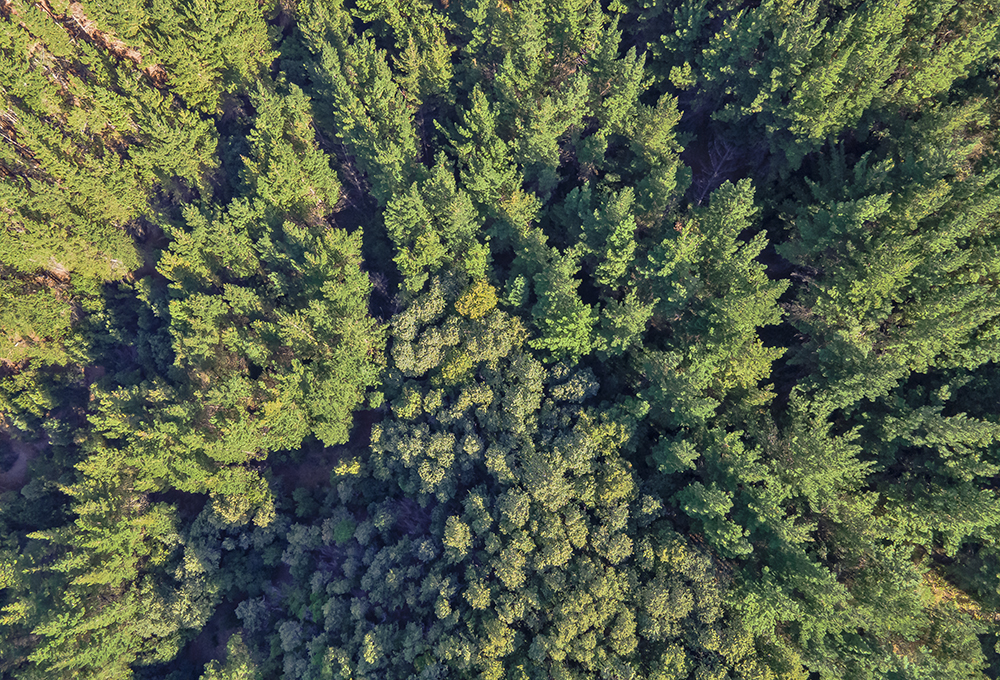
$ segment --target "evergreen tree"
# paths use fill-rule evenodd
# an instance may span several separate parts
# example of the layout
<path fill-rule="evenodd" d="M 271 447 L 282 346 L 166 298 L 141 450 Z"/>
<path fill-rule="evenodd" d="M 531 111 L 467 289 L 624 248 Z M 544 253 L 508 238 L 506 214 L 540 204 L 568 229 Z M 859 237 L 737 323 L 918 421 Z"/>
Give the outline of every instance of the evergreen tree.
<path fill-rule="evenodd" d="M 980 0 L 551 1 L 303 0 L 299 3 L 13 0 L 0 7 L 0 208 L 0 676 L 31 678 L 139 677 L 562 680 L 649 678 L 972 680 L 997 676 L 998 370 L 997 12 Z M 199 658 L 212 637 L 216 659 Z"/>

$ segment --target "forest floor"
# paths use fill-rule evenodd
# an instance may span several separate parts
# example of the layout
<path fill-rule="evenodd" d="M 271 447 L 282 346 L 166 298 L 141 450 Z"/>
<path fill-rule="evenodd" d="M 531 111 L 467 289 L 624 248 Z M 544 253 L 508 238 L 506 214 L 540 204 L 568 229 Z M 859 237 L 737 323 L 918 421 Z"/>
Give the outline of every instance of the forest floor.
<path fill-rule="evenodd" d="M 28 480 L 28 469 L 30 461 L 39 456 L 47 446 L 47 442 L 43 441 L 32 443 L 26 442 L 11 436 L 9 432 L 0 432 L 0 476 L 0 491 L 20 489 Z M 7 466 L 2 459 L 7 457 L 14 458 L 13 463 Z"/>
<path fill-rule="evenodd" d="M 366 410 L 356 414 L 349 442 L 345 444 L 327 448 L 317 442 L 305 445 L 300 453 L 289 455 L 282 461 L 270 466 L 270 471 L 280 483 L 284 492 L 289 494 L 296 488 L 312 489 L 329 483 L 332 470 L 342 458 L 367 452 L 370 442 L 372 425 L 384 415 L 377 410 Z M 239 600 L 225 599 L 198 635 L 188 644 L 185 653 L 188 662 L 200 668 L 212 660 L 226 661 L 226 646 L 230 636 L 239 630 L 241 623 L 235 613 Z M 291 582 L 291 573 L 287 566 L 282 563 L 274 580 L 278 585 Z"/>
<path fill-rule="evenodd" d="M 201 668 L 212 660 L 217 660 L 225 664 L 227 655 L 226 650 L 229 639 L 232 635 L 240 630 L 241 622 L 235 613 L 238 602 L 227 599 L 220 603 L 215 612 L 199 633 L 187 646 L 186 652 L 187 660 L 197 668 Z"/>
<path fill-rule="evenodd" d="M 370 442 L 372 425 L 382 418 L 382 413 L 374 410 L 364 410 L 356 414 L 349 441 L 345 444 L 326 448 L 318 442 L 303 446 L 303 452 L 288 456 L 280 462 L 269 467 L 271 473 L 283 483 L 284 490 L 289 493 L 294 489 L 302 487 L 311 490 L 330 481 L 330 474 L 334 467 L 342 458 L 366 453 Z"/>

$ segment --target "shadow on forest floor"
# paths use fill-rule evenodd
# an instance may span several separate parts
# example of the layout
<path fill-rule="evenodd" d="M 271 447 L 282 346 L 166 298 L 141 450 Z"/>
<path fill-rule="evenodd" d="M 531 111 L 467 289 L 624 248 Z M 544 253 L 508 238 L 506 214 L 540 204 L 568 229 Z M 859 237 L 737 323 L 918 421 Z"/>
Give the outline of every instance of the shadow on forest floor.
<path fill-rule="evenodd" d="M 197 636 L 189 642 L 184 653 L 187 660 L 196 668 L 202 668 L 213 659 L 225 663 L 227 654 L 227 644 L 231 636 L 240 630 L 241 622 L 236 615 L 237 601 L 224 600 L 219 606 Z"/>
<path fill-rule="evenodd" d="M 19 489 L 27 483 L 29 462 L 44 452 L 48 445 L 45 440 L 33 443 L 25 442 L 11 435 L 10 431 L 2 430 L 0 434 L 0 491 L 13 490 Z"/>
<path fill-rule="evenodd" d="M 302 449 L 294 453 L 286 453 L 269 468 L 272 475 L 281 481 L 283 491 L 289 494 L 297 488 L 313 489 L 321 485 L 329 483 L 331 471 L 342 458 L 355 454 L 366 454 L 370 442 L 372 426 L 382 417 L 381 412 L 374 410 L 364 410 L 356 413 L 349 441 L 345 444 L 327 447 L 316 441 L 303 445 Z"/>
<path fill-rule="evenodd" d="M 275 463 L 269 466 L 270 473 L 284 494 L 291 495 L 296 488 L 314 489 L 329 483 L 331 471 L 342 458 L 365 453 L 369 447 L 372 427 L 383 415 L 381 411 L 365 410 L 356 413 L 349 441 L 342 445 L 327 447 L 316 441 L 306 444 L 298 451 L 275 457 Z M 226 644 L 230 637 L 242 628 L 235 611 L 244 594 L 232 599 L 223 600 L 198 634 L 183 649 L 171 666 L 200 669 L 213 660 L 226 661 Z M 281 563 L 271 581 L 276 586 L 292 582 L 291 574 L 287 565 Z M 163 500 L 178 502 L 178 498 L 172 496 Z"/>

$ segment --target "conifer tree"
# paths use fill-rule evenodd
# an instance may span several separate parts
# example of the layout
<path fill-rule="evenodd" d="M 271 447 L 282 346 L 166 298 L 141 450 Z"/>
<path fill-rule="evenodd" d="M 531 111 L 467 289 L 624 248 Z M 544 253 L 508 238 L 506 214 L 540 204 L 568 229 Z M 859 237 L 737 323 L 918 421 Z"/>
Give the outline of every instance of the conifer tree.
<path fill-rule="evenodd" d="M 313 58 L 309 70 L 312 83 L 311 94 L 323 107 L 317 121 L 327 134 L 334 135 L 344 143 L 360 170 L 370 180 L 372 193 L 380 205 L 385 205 L 395 192 L 420 179 L 422 174 L 417 163 L 418 149 L 412 109 L 392 75 L 385 53 L 369 38 L 355 36 L 345 10 L 338 2 L 328 8 L 314 2 L 303 8 L 303 36 L 305 44 Z"/>
<path fill-rule="evenodd" d="M 119 38 L 138 52 L 144 66 L 159 65 L 166 71 L 168 86 L 182 98 L 188 107 L 212 114 L 221 111 L 223 95 L 237 92 L 260 78 L 276 56 L 271 50 L 271 36 L 260 6 L 246 0 L 199 0 L 183 5 L 156 0 L 129 3 L 125 7 L 101 2 L 83 2 L 82 11 L 102 29 Z"/>
<path fill-rule="evenodd" d="M 997 14 L 988 2 L 772 0 L 744 4 L 711 0 L 311 1 L 259 5 L 249 0 L 10 1 L 0 9 L 0 207 L 0 675 L 25 678 L 178 676 L 378 680 L 651 678 L 973 680 L 996 676 L 997 473 L 998 323 Z M 216 659 L 196 659 L 203 640 L 217 634 Z"/>

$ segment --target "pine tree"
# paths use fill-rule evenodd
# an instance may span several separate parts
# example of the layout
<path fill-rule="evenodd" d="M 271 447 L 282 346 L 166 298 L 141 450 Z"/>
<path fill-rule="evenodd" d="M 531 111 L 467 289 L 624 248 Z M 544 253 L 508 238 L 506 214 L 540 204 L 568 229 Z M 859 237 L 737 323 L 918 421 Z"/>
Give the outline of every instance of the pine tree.
<path fill-rule="evenodd" d="M 83 11 L 102 29 L 118 36 L 141 54 L 143 65 L 159 64 L 166 71 L 168 87 L 182 98 L 188 107 L 212 114 L 221 112 L 223 95 L 234 93 L 259 79 L 276 56 L 271 50 L 269 31 L 259 5 L 245 0 L 195 0 L 188 5 L 152 0 L 121 7 L 99 2 L 84 2 Z"/>
<path fill-rule="evenodd" d="M 539 338 L 530 342 L 533 347 L 547 351 L 553 359 L 569 358 L 575 360 L 591 352 L 595 343 L 594 331 L 598 318 L 593 308 L 581 300 L 577 292 L 578 282 L 574 277 L 579 267 L 579 254 L 575 249 L 563 254 L 554 249 L 545 267 L 535 278 L 535 292 L 538 300 L 532 310 L 535 324 L 539 332 Z"/>
<path fill-rule="evenodd" d="M 335 173 L 330 169 L 326 156 L 317 148 L 310 125 L 309 102 L 300 89 L 292 84 L 287 96 L 267 91 L 264 86 L 260 86 L 254 99 L 257 115 L 255 126 L 249 137 L 253 157 L 246 161 L 245 180 L 254 194 L 276 211 L 308 223 L 317 224 L 332 211 L 340 196 L 340 184 Z"/>
<path fill-rule="evenodd" d="M 370 182 L 372 194 L 381 205 L 385 205 L 394 194 L 423 176 L 417 162 L 418 150 L 412 109 L 392 75 L 385 52 L 379 50 L 372 39 L 354 36 L 339 4 L 332 9 L 309 5 L 304 12 L 304 41 L 313 58 L 309 71 L 312 82 L 311 95 L 330 112 L 318 118 L 318 123 L 325 132 L 340 139 Z"/>
<path fill-rule="evenodd" d="M 412 185 L 408 191 L 393 198 L 387 206 L 384 219 L 386 228 L 397 248 L 396 262 L 404 279 L 404 288 L 412 295 L 424 289 L 429 276 L 445 271 L 476 281 L 485 278 L 489 261 L 489 253 L 484 243 L 480 241 L 481 220 L 468 195 L 457 188 L 453 172 L 447 161 L 442 155 L 426 180 Z"/>

